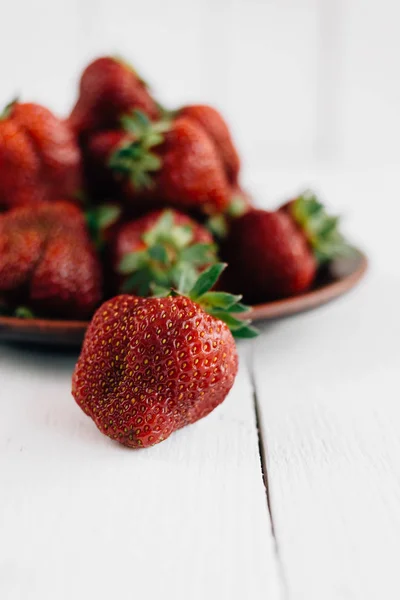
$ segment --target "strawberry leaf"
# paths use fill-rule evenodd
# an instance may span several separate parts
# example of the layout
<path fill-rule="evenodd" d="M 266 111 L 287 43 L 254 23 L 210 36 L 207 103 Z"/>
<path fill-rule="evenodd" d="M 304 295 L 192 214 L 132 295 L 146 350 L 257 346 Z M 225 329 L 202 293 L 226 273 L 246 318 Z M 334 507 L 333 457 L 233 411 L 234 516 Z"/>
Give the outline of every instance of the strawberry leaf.
<path fill-rule="evenodd" d="M 235 295 L 224 292 L 207 292 L 200 297 L 202 304 L 208 304 L 213 307 L 218 308 L 225 309 L 223 310 L 229 309 L 232 307 L 242 299 L 242 295 Z"/>
<path fill-rule="evenodd" d="M 252 308 L 239 302 L 230 307 L 229 312 L 236 313 L 242 313 L 249 312 L 251 309 Z"/>
<path fill-rule="evenodd" d="M 34 318 L 34 314 L 31 309 L 25 306 L 20 306 L 15 309 L 14 314 L 15 317 L 23 319 L 32 319 Z"/>
<path fill-rule="evenodd" d="M 148 254 L 152 260 L 158 261 L 165 265 L 168 263 L 168 255 L 165 247 L 161 244 L 155 244 L 155 245 L 150 248 L 149 247 Z"/>
<path fill-rule="evenodd" d="M 221 274 L 227 266 L 226 263 L 216 263 L 212 265 L 201 274 L 191 290 L 189 294 L 191 299 L 195 300 L 195 301 L 212 288 L 218 280 Z"/>
<path fill-rule="evenodd" d="M 216 260 L 215 247 L 211 244 L 197 244 L 191 245 L 194 233 L 193 229 L 194 225 L 187 224 L 179 225 L 175 222 L 175 213 L 171 210 L 164 210 L 153 227 L 144 233 L 141 238 L 145 248 L 139 251 L 128 254 L 123 257 L 118 270 L 123 275 L 129 275 L 141 270 L 144 274 L 140 277 L 130 278 L 124 282 L 123 291 L 136 292 L 136 285 L 140 283 L 143 288 L 147 281 L 147 289 L 144 295 L 150 295 L 152 291 L 152 284 L 170 289 L 175 288 L 186 294 L 194 285 L 199 275 L 200 269 L 208 265 Z"/>
<path fill-rule="evenodd" d="M 125 255 L 122 259 L 118 267 L 118 272 L 123 275 L 130 274 L 139 269 L 145 262 L 145 252 L 141 251 L 132 252 Z"/>
<path fill-rule="evenodd" d="M 197 265 L 203 265 L 208 262 L 212 262 L 215 256 L 216 249 L 214 245 L 210 244 L 203 243 L 199 243 L 187 247 L 182 250 L 181 255 L 181 260 L 187 262 Z"/>
<path fill-rule="evenodd" d="M 312 192 L 306 191 L 289 204 L 290 214 L 297 224 L 303 231 L 310 245 L 319 264 L 327 263 L 336 257 L 345 256 L 351 253 L 351 248 L 339 230 L 339 218 L 328 214 L 323 205 Z"/>
<path fill-rule="evenodd" d="M 236 331 L 250 324 L 250 320 L 245 321 L 237 319 L 233 316 L 229 312 L 216 309 L 215 310 L 211 309 L 211 310 L 207 311 L 213 316 L 221 320 L 226 323 L 231 331 Z"/>
<path fill-rule="evenodd" d="M 259 335 L 259 331 L 253 327 L 249 325 L 245 325 L 245 326 L 237 330 L 233 331 L 233 336 L 237 339 L 253 338 L 258 336 Z"/>
<path fill-rule="evenodd" d="M 123 142 L 114 152 L 111 156 L 109 162 L 109 167 L 118 174 L 129 179 L 135 190 L 148 189 L 154 186 L 153 174 L 163 166 L 160 157 L 152 151 L 164 141 L 164 135 L 171 127 L 171 121 L 163 119 L 155 123 L 151 122 L 147 115 L 138 110 L 134 110 L 131 114 L 123 115 L 120 120 L 122 127 L 127 133 L 128 140 Z"/>

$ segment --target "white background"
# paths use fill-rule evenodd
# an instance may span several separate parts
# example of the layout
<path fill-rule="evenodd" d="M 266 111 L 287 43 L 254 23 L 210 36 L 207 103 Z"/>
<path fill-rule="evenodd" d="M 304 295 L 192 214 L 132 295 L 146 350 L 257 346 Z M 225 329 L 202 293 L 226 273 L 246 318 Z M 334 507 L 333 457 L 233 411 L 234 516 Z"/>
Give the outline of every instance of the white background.
<path fill-rule="evenodd" d="M 371 259 L 370 275 L 356 292 L 319 310 L 262 327 L 262 335 L 252 343 L 240 345 L 241 371 L 228 400 L 206 419 L 178 433 L 154 449 L 133 454 L 102 437 L 70 398 L 70 376 L 77 355 L 57 355 L 0 345 L 0 597 L 5 600 L 60 600 L 120 597 L 188 599 L 351 600 L 399 600 L 398 558 L 400 554 L 400 391 L 399 387 L 400 291 L 398 239 L 400 140 L 400 4 L 394 0 L 233 0 L 65 1 L 37 0 L 33 2 L 3 2 L 2 13 L 0 100 L 7 101 L 18 93 L 23 99 L 41 101 L 65 116 L 74 102 L 79 71 L 91 58 L 104 53 L 122 53 L 145 75 L 162 101 L 171 106 L 198 101 L 216 104 L 230 121 L 244 161 L 243 179 L 261 205 L 270 206 L 305 186 L 315 187 L 335 210 L 344 215 L 347 234 L 366 249 Z M 269 504 L 268 511 L 259 458 L 258 438 L 263 441 Z M 253 399 L 260 409 L 257 424 Z"/>
<path fill-rule="evenodd" d="M 399 3 L 395 0 L 206 0 L 146 0 L 38 0 L 3 3 L 5 24 L 0 41 L 2 64 L 0 99 L 5 102 L 15 95 L 44 102 L 61 113 L 67 113 L 72 104 L 79 72 L 88 60 L 102 53 L 118 53 L 131 60 L 152 84 L 160 99 L 171 105 L 194 101 L 212 102 L 221 108 L 231 122 L 248 166 L 285 165 L 314 160 L 355 165 L 398 164 L 400 159 L 400 76 Z"/>

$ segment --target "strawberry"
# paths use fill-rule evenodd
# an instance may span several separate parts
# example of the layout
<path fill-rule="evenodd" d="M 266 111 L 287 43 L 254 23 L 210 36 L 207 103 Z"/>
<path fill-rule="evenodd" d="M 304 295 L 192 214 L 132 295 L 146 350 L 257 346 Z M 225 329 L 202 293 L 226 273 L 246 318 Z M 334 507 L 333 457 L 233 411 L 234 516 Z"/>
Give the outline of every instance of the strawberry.
<path fill-rule="evenodd" d="M 85 134 L 91 131 L 116 127 L 119 123 L 119 119 L 123 114 L 136 108 L 141 110 L 151 118 L 156 119 L 159 115 L 159 110 L 156 103 L 151 96 L 145 83 L 138 75 L 132 67 L 122 60 L 111 57 L 100 57 L 88 65 L 81 76 L 78 100 L 69 118 L 69 124 L 78 135 Z"/>
<path fill-rule="evenodd" d="M 171 209 L 166 209 L 151 212 L 140 218 L 124 224 L 115 237 L 111 249 L 112 264 L 114 265 L 114 272 L 118 274 L 119 291 L 132 293 L 142 296 L 149 296 L 154 286 L 173 287 L 182 287 L 182 277 L 186 278 L 185 287 L 191 287 L 201 271 L 212 263 L 216 261 L 216 254 L 212 236 L 205 228 L 186 215 Z"/>
<path fill-rule="evenodd" d="M 6 108 L 0 120 L 0 206 L 8 208 L 43 201 L 53 200 L 60 197 L 73 198 L 81 187 L 81 156 L 79 148 L 72 132 L 67 125 L 42 106 L 35 104 L 14 102 Z"/>
<path fill-rule="evenodd" d="M 125 140 L 119 144 L 109 158 L 109 165 L 118 177 L 128 184 L 126 188 L 127 196 L 133 203 L 142 192 L 177 208 L 210 214 L 224 210 L 229 201 L 229 185 L 221 159 L 212 140 L 201 126 L 187 117 L 179 116 L 171 121 L 162 120 L 152 124 L 142 112 L 134 111 L 134 116 L 125 116 L 121 121 L 127 133 Z"/>
<path fill-rule="evenodd" d="M 307 290 L 312 284 L 316 276 L 319 266 L 348 251 L 348 246 L 337 229 L 338 219 L 326 214 L 323 207 L 312 194 L 306 193 L 278 211 L 253 210 L 233 222 L 223 250 L 223 255 L 229 262 L 228 276 L 229 286 L 232 290 L 239 288 L 244 291 L 246 300 L 255 303 L 299 294 Z"/>
<path fill-rule="evenodd" d="M 238 154 L 233 142 L 229 129 L 226 123 L 219 112 L 210 106 L 204 105 L 190 105 L 180 109 L 178 114 L 185 116 L 198 123 L 207 133 L 214 143 L 222 160 L 226 173 L 228 181 L 233 185 L 237 184 L 240 167 L 240 162 Z"/>
<path fill-rule="evenodd" d="M 225 399 L 234 382 L 238 367 L 238 357 L 233 337 L 223 318 L 236 324 L 236 331 L 239 335 L 254 335 L 254 331 L 233 317 L 228 311 L 240 310 L 237 304 L 238 298 L 228 294 L 206 291 L 214 284 L 224 265 L 215 264 L 202 274 L 187 297 L 178 295 L 162 298 L 141 298 L 125 295 L 115 297 L 102 305 L 96 313 L 86 334 L 81 354 L 73 374 L 72 393 L 76 401 L 86 414 L 92 418 L 101 432 L 124 445 L 134 448 L 151 446 L 168 438 L 172 432 L 207 415 Z"/>
<path fill-rule="evenodd" d="M 76 206 L 67 202 L 58 201 L 16 208 L 0 216 L 0 296 L 11 304 L 22 304 L 45 316 L 84 318 L 90 316 L 101 299 L 101 267 L 88 236 L 84 217 Z"/>
<path fill-rule="evenodd" d="M 91 133 L 82 145 L 85 159 L 85 172 L 88 191 L 91 197 L 99 200 L 111 197 L 123 200 L 127 197 L 128 201 L 123 202 L 134 216 L 153 207 L 154 203 L 151 199 L 147 190 L 136 192 L 134 187 L 129 184 L 125 179 L 118 176 L 109 168 L 109 164 L 111 157 L 116 150 L 128 143 L 126 132 L 122 130 L 108 130 Z"/>
<path fill-rule="evenodd" d="M 224 211 L 210 216 L 207 221 L 206 226 L 211 231 L 215 238 L 221 242 L 227 237 L 232 221 L 238 218 L 247 212 L 253 209 L 252 200 L 251 196 L 238 185 L 231 188 L 229 202 Z"/>

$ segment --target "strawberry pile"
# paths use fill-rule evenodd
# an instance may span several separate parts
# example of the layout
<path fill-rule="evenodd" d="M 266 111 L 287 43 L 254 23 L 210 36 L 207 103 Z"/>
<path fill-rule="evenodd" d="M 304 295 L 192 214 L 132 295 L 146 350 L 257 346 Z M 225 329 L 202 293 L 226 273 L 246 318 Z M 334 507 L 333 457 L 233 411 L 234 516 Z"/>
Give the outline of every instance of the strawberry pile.
<path fill-rule="evenodd" d="M 206 415 L 224 400 L 234 381 L 238 363 L 234 337 L 252 337 L 257 334 L 242 314 L 249 309 L 240 302 L 258 303 L 303 293 L 312 286 L 322 268 L 349 248 L 338 230 L 338 218 L 329 216 L 317 198 L 308 191 L 274 211 L 256 209 L 240 184 L 240 159 L 228 127 L 218 111 L 207 105 L 190 105 L 168 110 L 156 100 L 145 82 L 128 63 L 110 56 L 94 60 L 82 73 L 77 101 L 69 117 L 63 120 L 38 104 L 11 102 L 0 116 L 0 313 L 28 318 L 92 319 L 73 378 L 73 396 L 104 434 L 130 447 L 146 447 L 166 439 L 173 431 Z"/>

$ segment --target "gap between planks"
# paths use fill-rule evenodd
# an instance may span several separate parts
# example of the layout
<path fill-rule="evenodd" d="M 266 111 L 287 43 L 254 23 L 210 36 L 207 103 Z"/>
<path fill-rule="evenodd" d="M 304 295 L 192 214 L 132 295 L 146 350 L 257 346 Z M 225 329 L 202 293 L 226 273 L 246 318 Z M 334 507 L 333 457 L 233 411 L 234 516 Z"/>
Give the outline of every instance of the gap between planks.
<path fill-rule="evenodd" d="M 275 531 L 274 518 L 271 501 L 270 488 L 270 484 L 268 475 L 267 460 L 266 460 L 268 448 L 267 443 L 262 434 L 261 421 L 256 381 L 254 371 L 254 344 L 252 344 L 249 349 L 247 356 L 247 367 L 252 393 L 255 416 L 259 455 L 261 472 L 265 490 L 267 506 L 270 519 L 270 523 L 273 542 L 273 548 L 276 560 L 278 575 L 280 579 L 284 599 L 289 600 L 288 587 L 278 542 Z"/>

